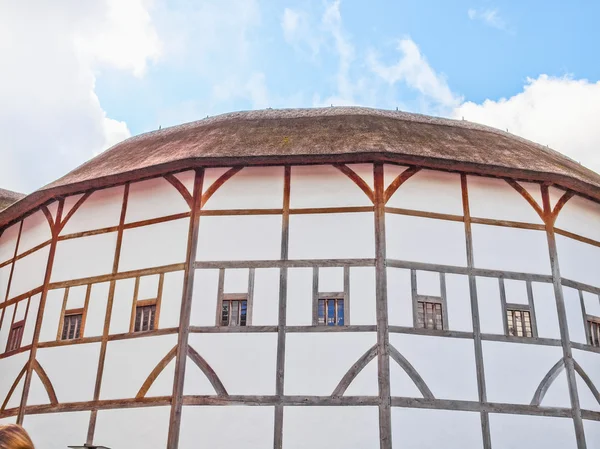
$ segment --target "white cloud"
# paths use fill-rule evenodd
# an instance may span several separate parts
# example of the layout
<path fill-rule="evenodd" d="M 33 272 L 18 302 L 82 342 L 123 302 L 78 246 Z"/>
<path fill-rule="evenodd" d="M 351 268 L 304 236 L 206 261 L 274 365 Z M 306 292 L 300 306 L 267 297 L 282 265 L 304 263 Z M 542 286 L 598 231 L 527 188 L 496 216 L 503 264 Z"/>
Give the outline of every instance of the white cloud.
<path fill-rule="evenodd" d="M 321 45 L 323 44 L 322 39 L 318 32 L 315 32 L 315 27 L 309 15 L 306 11 L 293 9 L 289 8 L 285 8 L 281 21 L 281 25 L 284 35 L 284 39 L 298 51 L 308 51 L 311 57 L 315 57 L 319 52 Z"/>
<path fill-rule="evenodd" d="M 491 27 L 504 31 L 508 31 L 508 27 L 505 19 L 501 17 L 498 9 L 494 8 L 480 9 L 476 10 L 471 8 L 467 12 L 469 19 L 474 20 L 478 20 Z"/>
<path fill-rule="evenodd" d="M 544 74 L 535 79 L 528 79 L 523 91 L 511 97 L 498 100 L 487 100 L 480 104 L 469 102 L 464 103 L 453 112 L 454 117 L 485 124 L 502 129 L 555 149 L 596 171 L 600 172 L 600 128 L 597 121 L 600 116 L 600 81 L 594 83 L 584 79 L 574 79 L 568 76 L 562 77 L 551 77 Z"/>
<path fill-rule="evenodd" d="M 28 192 L 57 178 L 108 146 L 130 135 L 124 122 L 107 117 L 95 92 L 95 71 L 100 63 L 105 68 L 121 69 L 137 76 L 143 75 L 148 60 L 156 58 L 160 53 L 160 45 L 144 5 L 140 0 L 84 2 L 77 0 L 47 1 L 35 2 L 0 2 L 0 59 L 2 63 L 2 76 L 0 80 L 0 133 L 3 137 L 0 170 L 1 187 Z"/>

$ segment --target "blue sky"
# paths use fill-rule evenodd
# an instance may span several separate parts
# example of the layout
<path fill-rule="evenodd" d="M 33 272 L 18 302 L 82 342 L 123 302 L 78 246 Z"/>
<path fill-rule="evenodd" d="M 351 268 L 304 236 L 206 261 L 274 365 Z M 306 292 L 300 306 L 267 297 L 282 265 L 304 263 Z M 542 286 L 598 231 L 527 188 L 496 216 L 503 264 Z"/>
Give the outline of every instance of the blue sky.
<path fill-rule="evenodd" d="M 6 162 L 0 170 L 1 187 L 30 191 L 57 178 L 119 140 L 140 133 L 233 110 L 351 104 L 410 111 L 465 119 L 493 125 L 555 148 L 596 170 L 600 170 L 600 132 L 597 122 L 600 110 L 600 62 L 596 56 L 600 35 L 597 25 L 600 2 L 460 0 L 453 1 L 353 0 L 101 0 L 91 3 L 72 0 L 37 0 L 33 2 L 2 2 L 0 8 L 0 60 L 4 61 L 4 83 L 0 83 L 0 133 L 7 137 L 1 149 Z"/>

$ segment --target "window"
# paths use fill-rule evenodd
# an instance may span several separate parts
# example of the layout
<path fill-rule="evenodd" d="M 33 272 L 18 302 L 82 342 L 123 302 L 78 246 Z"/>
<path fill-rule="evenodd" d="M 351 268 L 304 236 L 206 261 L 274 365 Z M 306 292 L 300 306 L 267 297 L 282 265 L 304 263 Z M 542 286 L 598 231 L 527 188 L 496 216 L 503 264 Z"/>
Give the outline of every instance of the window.
<path fill-rule="evenodd" d="M 594 317 L 587 317 L 587 322 L 589 339 L 589 344 L 596 347 L 600 347 L 600 318 Z"/>
<path fill-rule="evenodd" d="M 219 325 L 232 327 L 243 326 L 247 326 L 248 314 L 248 301 L 246 296 L 234 295 L 224 295 L 224 296 L 221 302 Z"/>
<path fill-rule="evenodd" d="M 81 336 L 81 331 L 83 315 L 83 311 L 80 309 L 76 310 L 65 311 L 61 336 L 61 340 L 68 340 L 79 339 Z"/>
<path fill-rule="evenodd" d="M 144 301 L 141 301 L 136 304 L 135 313 L 134 332 L 150 331 L 155 329 L 156 311 L 156 302 L 148 303 Z"/>
<path fill-rule="evenodd" d="M 318 300 L 318 318 L 317 325 L 336 326 L 344 326 L 345 321 L 344 316 L 344 298 L 324 298 Z"/>
<path fill-rule="evenodd" d="M 10 331 L 7 344 L 6 352 L 14 351 L 20 348 L 23 335 L 25 321 L 23 320 L 13 324 Z"/>
<path fill-rule="evenodd" d="M 417 300 L 417 328 L 423 328 L 427 329 L 440 330 L 444 329 L 443 322 L 443 306 L 441 302 L 434 302 Z"/>
<path fill-rule="evenodd" d="M 531 311 L 520 308 L 514 308 L 508 305 L 506 311 L 507 321 L 508 335 L 522 337 L 533 337 L 531 317 Z"/>

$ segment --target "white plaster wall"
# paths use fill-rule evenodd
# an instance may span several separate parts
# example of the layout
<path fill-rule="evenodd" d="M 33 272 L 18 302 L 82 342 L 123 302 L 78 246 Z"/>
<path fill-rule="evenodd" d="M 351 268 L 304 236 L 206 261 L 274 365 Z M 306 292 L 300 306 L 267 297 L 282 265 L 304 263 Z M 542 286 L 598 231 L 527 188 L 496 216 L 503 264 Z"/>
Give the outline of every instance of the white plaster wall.
<path fill-rule="evenodd" d="M 372 206 L 372 203 L 365 193 L 349 178 L 336 168 L 330 165 L 323 165 L 319 166 L 295 166 L 291 168 L 290 208 L 342 207 L 347 206 Z"/>
<path fill-rule="evenodd" d="M 237 333 L 209 333 L 205 334 L 190 334 L 189 343 L 207 362 L 213 369 L 223 384 L 228 393 L 232 395 L 266 395 L 275 394 L 275 384 L 277 341 L 277 333 L 253 333 L 249 334 Z"/>
<path fill-rule="evenodd" d="M 597 271 L 597 261 L 600 260 L 600 248 L 595 246 L 586 244 L 560 235 L 556 235 L 556 239 L 558 258 L 562 277 L 568 279 L 581 282 L 595 286 L 600 286 L 600 282 Z"/>
<path fill-rule="evenodd" d="M 70 412 L 43 414 L 26 415 L 23 422 L 23 426 L 28 432 L 37 449 L 52 449 L 65 448 L 69 445 L 83 445 L 86 440 L 90 411 L 80 411 L 78 412 Z"/>
<path fill-rule="evenodd" d="M 589 292 L 583 291 L 584 306 L 586 314 L 596 316 L 600 316 L 600 300 L 598 295 Z"/>
<path fill-rule="evenodd" d="M 472 226 L 474 261 L 475 267 L 529 273 L 550 274 L 550 264 L 546 233 L 543 231 L 474 224 Z"/>
<path fill-rule="evenodd" d="M 499 282 L 497 278 L 477 277 L 476 280 L 477 296 L 479 308 L 480 329 L 482 333 L 504 334 L 503 317 L 503 313 L 500 296 Z"/>
<path fill-rule="evenodd" d="M 431 271 L 416 270 L 417 292 L 420 295 L 427 295 L 439 297 L 441 296 L 440 273 Z"/>
<path fill-rule="evenodd" d="M 561 339 L 555 298 L 553 284 L 549 283 L 540 283 L 534 282 L 532 285 L 538 336 L 542 338 L 550 338 Z"/>
<path fill-rule="evenodd" d="M 344 267 L 319 267 L 318 272 L 318 292 L 344 292 Z"/>
<path fill-rule="evenodd" d="M 18 255 L 38 245 L 51 239 L 51 233 L 49 224 L 45 216 L 42 211 L 38 211 L 24 219 L 18 250 Z"/>
<path fill-rule="evenodd" d="M 44 281 L 49 252 L 49 245 L 20 259 L 15 262 L 14 270 L 9 292 L 9 299 L 31 290 L 42 285 Z"/>
<path fill-rule="evenodd" d="M 195 449 L 199 447 L 209 447 L 213 449 L 256 449 L 273 447 L 274 425 L 274 407 L 263 406 L 259 407 L 237 406 L 216 407 L 204 406 L 184 406 L 182 411 L 179 449 Z"/>
<path fill-rule="evenodd" d="M 289 259 L 317 259 L 350 258 L 373 258 L 375 253 L 374 232 L 374 219 L 372 213 L 332 213 L 328 214 L 303 214 L 290 216 L 289 245 Z"/>
<path fill-rule="evenodd" d="M 176 361 L 174 357 L 163 369 L 158 376 L 154 381 L 146 393 L 145 397 L 158 397 L 171 396 L 173 392 L 174 377 Z"/>
<path fill-rule="evenodd" d="M 135 222 L 165 216 L 188 212 L 190 209 L 183 197 L 165 178 L 159 177 L 140 182 L 130 184 L 125 220 L 126 223 Z"/>
<path fill-rule="evenodd" d="M 376 343 L 376 335 L 372 333 L 286 333 L 285 371 L 284 390 L 286 395 L 331 395 L 343 377 L 356 361 Z M 314 378 L 315 368 L 319 371 L 318 382 Z"/>
<path fill-rule="evenodd" d="M 185 374 L 183 394 L 187 396 L 189 395 L 216 396 L 217 392 L 206 375 L 204 373 L 193 361 L 190 357 L 186 357 L 186 369 Z"/>
<path fill-rule="evenodd" d="M 20 407 L 24 386 L 25 378 L 23 375 L 20 379 L 16 387 L 13 391 L 7 403 L 5 408 L 8 409 L 16 408 Z"/>
<path fill-rule="evenodd" d="M 38 405 L 49 404 L 50 400 L 49 395 L 36 371 L 32 371 L 31 376 L 31 381 L 28 394 L 27 401 L 27 405 Z"/>
<path fill-rule="evenodd" d="M 469 339 L 461 339 L 432 336 L 401 334 L 390 334 L 390 342 L 411 364 L 421 376 L 435 397 L 441 399 L 478 400 L 475 360 L 473 341 Z M 444 373 L 443 377 L 439 373 Z M 391 360 L 390 364 L 395 362 Z"/>
<path fill-rule="evenodd" d="M 275 268 L 270 268 L 266 269 L 255 269 L 254 291 L 252 317 L 252 325 L 278 325 L 278 313 L 280 278 L 280 270 Z"/>
<path fill-rule="evenodd" d="M 501 414 L 489 413 L 492 447 L 505 449 L 522 448 L 550 448 L 573 449 L 577 447 L 572 418 L 563 418 L 536 416 Z"/>
<path fill-rule="evenodd" d="M 376 279 L 374 267 L 351 267 L 349 275 L 350 280 L 349 293 L 349 304 L 350 320 L 344 324 L 361 325 L 372 325 L 376 324 Z"/>
<path fill-rule="evenodd" d="M 389 325 L 403 326 L 412 327 L 413 325 L 411 283 L 411 277 L 410 270 L 405 269 L 391 268 L 387 267 L 387 291 L 388 313 L 388 319 Z"/>
<path fill-rule="evenodd" d="M 110 320 L 109 334 L 115 334 L 126 333 L 130 330 L 133 302 L 135 283 L 135 279 L 131 278 L 116 281 Z"/>
<path fill-rule="evenodd" d="M 177 220 L 124 230 L 119 266 L 120 272 L 180 263 L 185 262 L 187 246 L 189 225 L 189 218 Z"/>
<path fill-rule="evenodd" d="M 46 372 L 55 390 L 58 401 L 62 403 L 88 401 L 93 399 L 100 348 L 100 343 L 87 343 L 48 348 L 39 348 L 35 356 Z"/>
<path fill-rule="evenodd" d="M 415 409 L 392 407 L 391 413 L 392 435 L 393 446 L 400 448 L 423 449 L 435 448 L 452 449 L 474 449 L 483 448 L 480 414 L 476 412 L 472 412 L 441 410 Z"/>
<path fill-rule="evenodd" d="M 4 418 L 0 418 L 0 425 L 16 424 L 17 418 L 16 414 L 15 416 L 8 417 Z"/>
<path fill-rule="evenodd" d="M 222 185 L 201 208 L 208 210 L 241 209 L 281 209 L 283 204 L 284 167 L 245 167 Z"/>
<path fill-rule="evenodd" d="M 587 343 L 587 341 L 584 324 L 583 312 L 581 308 L 581 304 L 579 295 L 579 291 L 568 287 L 563 287 L 563 293 L 567 322 L 569 330 L 569 336 L 571 341 L 582 343 Z"/>
<path fill-rule="evenodd" d="M 189 170 L 179 173 L 175 173 L 174 176 L 180 181 L 181 181 L 191 195 L 193 194 L 195 178 L 195 170 Z"/>
<path fill-rule="evenodd" d="M 374 169 L 373 164 L 365 163 L 359 164 L 346 164 L 346 166 L 352 170 L 374 191 Z"/>
<path fill-rule="evenodd" d="M 20 222 L 7 228 L 0 236 L 0 263 L 2 263 L 9 259 L 13 258 L 20 227 Z"/>
<path fill-rule="evenodd" d="M 10 263 L 1 268 L 0 269 L 0 304 L 5 301 L 7 292 L 9 279 L 12 266 L 12 263 Z"/>
<path fill-rule="evenodd" d="M 543 407 L 570 407 L 567 376 L 565 370 L 563 370 L 552 383 L 546 393 L 540 404 Z"/>
<path fill-rule="evenodd" d="M 38 294 L 30 298 L 29 308 L 22 338 L 22 346 L 28 345 L 32 343 L 35 326 L 37 321 L 37 317 L 41 294 Z"/>
<path fill-rule="evenodd" d="M 594 395 L 592 391 L 580 375 L 576 373 L 576 381 L 580 406 L 582 410 L 589 410 L 593 411 L 598 412 L 600 411 L 600 404 L 598 400 Z"/>
<path fill-rule="evenodd" d="M 158 328 L 171 328 L 179 326 L 179 320 L 181 308 L 181 303 L 183 291 L 184 273 L 183 271 L 175 271 L 177 272 L 166 273 L 164 276 L 159 323 L 156 323 Z"/>
<path fill-rule="evenodd" d="M 358 374 L 352 381 L 342 396 L 378 396 L 379 392 L 377 359 L 376 357 L 368 363 Z"/>
<path fill-rule="evenodd" d="M 51 281 L 56 282 L 108 274 L 112 272 L 117 236 L 116 232 L 102 234 L 61 241 L 57 242 L 57 247 L 52 269 Z"/>
<path fill-rule="evenodd" d="M 583 369 L 597 389 L 600 389 L 600 354 L 591 352 L 574 349 L 573 352 L 573 356 L 575 360 Z M 579 374 L 576 374 L 578 391 L 582 408 L 598 411 L 600 407 L 600 405 L 590 392 L 589 388 L 583 381 Z"/>
<path fill-rule="evenodd" d="M 395 259 L 429 263 L 462 266 L 466 266 L 466 247 L 463 223 L 419 217 L 398 215 L 389 213 L 385 215 L 386 225 L 386 246 L 388 259 Z"/>
<path fill-rule="evenodd" d="M 215 269 L 197 269 L 195 273 L 192 297 L 192 304 L 190 322 L 190 326 L 215 326 L 216 322 L 219 270 Z"/>
<path fill-rule="evenodd" d="M 402 367 L 390 359 L 390 386 L 391 396 L 395 397 L 399 397 L 422 398 L 423 396 L 417 386 Z"/>
<path fill-rule="evenodd" d="M 446 274 L 446 298 L 449 330 L 472 332 L 472 320 L 469 281 L 468 276 L 451 274 Z"/>
<path fill-rule="evenodd" d="M 313 272 L 312 268 L 289 268 L 287 275 L 287 298 L 286 321 L 286 325 L 312 325 L 312 280 Z"/>
<path fill-rule="evenodd" d="M 593 448 L 600 447 L 600 422 L 596 421 L 587 420 L 583 420 L 585 434 L 587 446 Z"/>
<path fill-rule="evenodd" d="M 13 316 L 15 311 L 15 305 L 10 305 L 3 310 L 3 314 L 2 321 L 0 324 L 0 353 L 5 352 L 8 337 L 12 323 Z"/>
<path fill-rule="evenodd" d="M 324 406 L 320 407 L 310 406 L 284 407 L 283 438 L 283 449 L 365 449 L 379 446 L 379 429 L 378 408 L 371 406 L 350 407 L 346 406 Z"/>
<path fill-rule="evenodd" d="M 578 196 L 574 196 L 564 205 L 557 218 L 555 223 L 555 227 L 561 229 L 595 240 L 600 240 L 600 204 Z"/>
<path fill-rule="evenodd" d="M 92 193 L 79 208 L 65 225 L 60 234 L 63 235 L 108 227 L 117 226 L 119 223 L 123 200 L 124 186 L 98 190 Z M 63 213 L 63 217 L 66 217 L 72 206 L 78 201 L 81 196 L 66 197 Z"/>
<path fill-rule="evenodd" d="M 281 248 L 281 215 L 256 215 L 252 216 L 201 216 L 200 223 L 196 260 L 208 261 L 213 260 L 272 260 L 280 258 Z"/>
<path fill-rule="evenodd" d="M 108 342 L 100 395 L 100 399 L 134 398 L 146 379 L 159 362 L 177 343 L 177 335 L 163 335 Z"/>
<path fill-rule="evenodd" d="M 158 290 L 160 274 L 154 274 L 153 275 L 141 276 L 139 281 L 138 290 L 138 300 L 152 299 L 156 299 L 158 296 Z"/>
<path fill-rule="evenodd" d="M 385 164 L 384 167 L 384 188 L 386 189 L 396 178 L 398 176 L 405 171 L 409 167 L 399 165 Z"/>
<path fill-rule="evenodd" d="M 224 293 L 248 293 L 248 289 L 249 285 L 248 281 L 249 279 L 249 268 L 241 268 L 239 269 L 224 269 Z"/>
<path fill-rule="evenodd" d="M 150 407 L 104 410 L 98 411 L 94 440 L 94 444 L 101 444 L 111 448 L 117 449 L 121 448 L 134 449 L 162 448 L 167 446 L 170 410 L 170 406 L 160 406 L 158 407 Z"/>
<path fill-rule="evenodd" d="M 39 341 L 42 342 L 55 341 L 57 338 L 57 333 L 61 318 L 62 305 L 64 296 L 64 289 L 54 289 L 48 291 L 45 304 L 41 327 L 40 330 Z"/>
<path fill-rule="evenodd" d="M 528 305 L 528 299 L 527 286 L 525 281 L 508 279 L 504 279 L 504 283 L 506 299 L 506 302 L 510 304 L 515 304 Z"/>
<path fill-rule="evenodd" d="M 78 286 L 73 286 L 69 288 L 69 292 L 67 300 L 66 309 L 68 310 L 72 309 L 83 308 L 85 304 L 85 300 L 87 289 L 87 285 L 80 285 Z"/>
<path fill-rule="evenodd" d="M 16 303 L 16 307 L 14 319 L 13 321 L 16 322 L 23 320 L 25 318 L 27 307 L 28 302 L 28 298 L 24 298 L 26 299 L 22 299 Z"/>
<path fill-rule="evenodd" d="M 106 313 L 109 289 L 110 285 L 107 281 L 103 283 L 94 284 L 91 289 L 84 331 L 84 337 L 88 337 L 99 336 L 103 334 L 104 324 Z"/>
<path fill-rule="evenodd" d="M 421 170 L 404 182 L 391 198 L 387 202 L 386 206 L 440 213 L 458 215 L 463 215 L 462 196 L 460 178 L 459 174 L 428 170 Z"/>
<path fill-rule="evenodd" d="M 468 191 L 470 211 L 472 217 L 515 221 L 540 224 L 543 224 L 542 220 L 529 203 L 512 187 L 505 181 L 500 179 L 475 176 L 467 176 Z M 525 187 L 527 183 L 520 183 Z"/>
<path fill-rule="evenodd" d="M 540 383 L 549 370 L 562 358 L 562 351 L 560 347 L 501 342 L 482 341 L 487 394 L 487 399 L 491 402 L 526 404 L 530 403 Z M 564 390 L 562 400 L 563 406 L 570 407 L 569 392 Z"/>
<path fill-rule="evenodd" d="M 0 359 L 0 378 L 0 406 L 3 404 L 11 387 L 19 374 L 29 359 L 29 351 L 15 354 L 7 358 Z M 13 396 L 17 395 L 20 401 L 20 393 L 14 391 Z"/>

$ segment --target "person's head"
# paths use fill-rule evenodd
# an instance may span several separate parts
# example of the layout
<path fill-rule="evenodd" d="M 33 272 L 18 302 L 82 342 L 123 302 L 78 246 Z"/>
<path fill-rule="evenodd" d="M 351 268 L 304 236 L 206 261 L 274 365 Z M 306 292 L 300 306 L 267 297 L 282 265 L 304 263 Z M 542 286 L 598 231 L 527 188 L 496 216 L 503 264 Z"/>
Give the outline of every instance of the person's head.
<path fill-rule="evenodd" d="M 0 425 L 0 449 L 34 449 L 34 446 L 27 432 L 21 426 L 14 424 L 7 425 Z"/>

